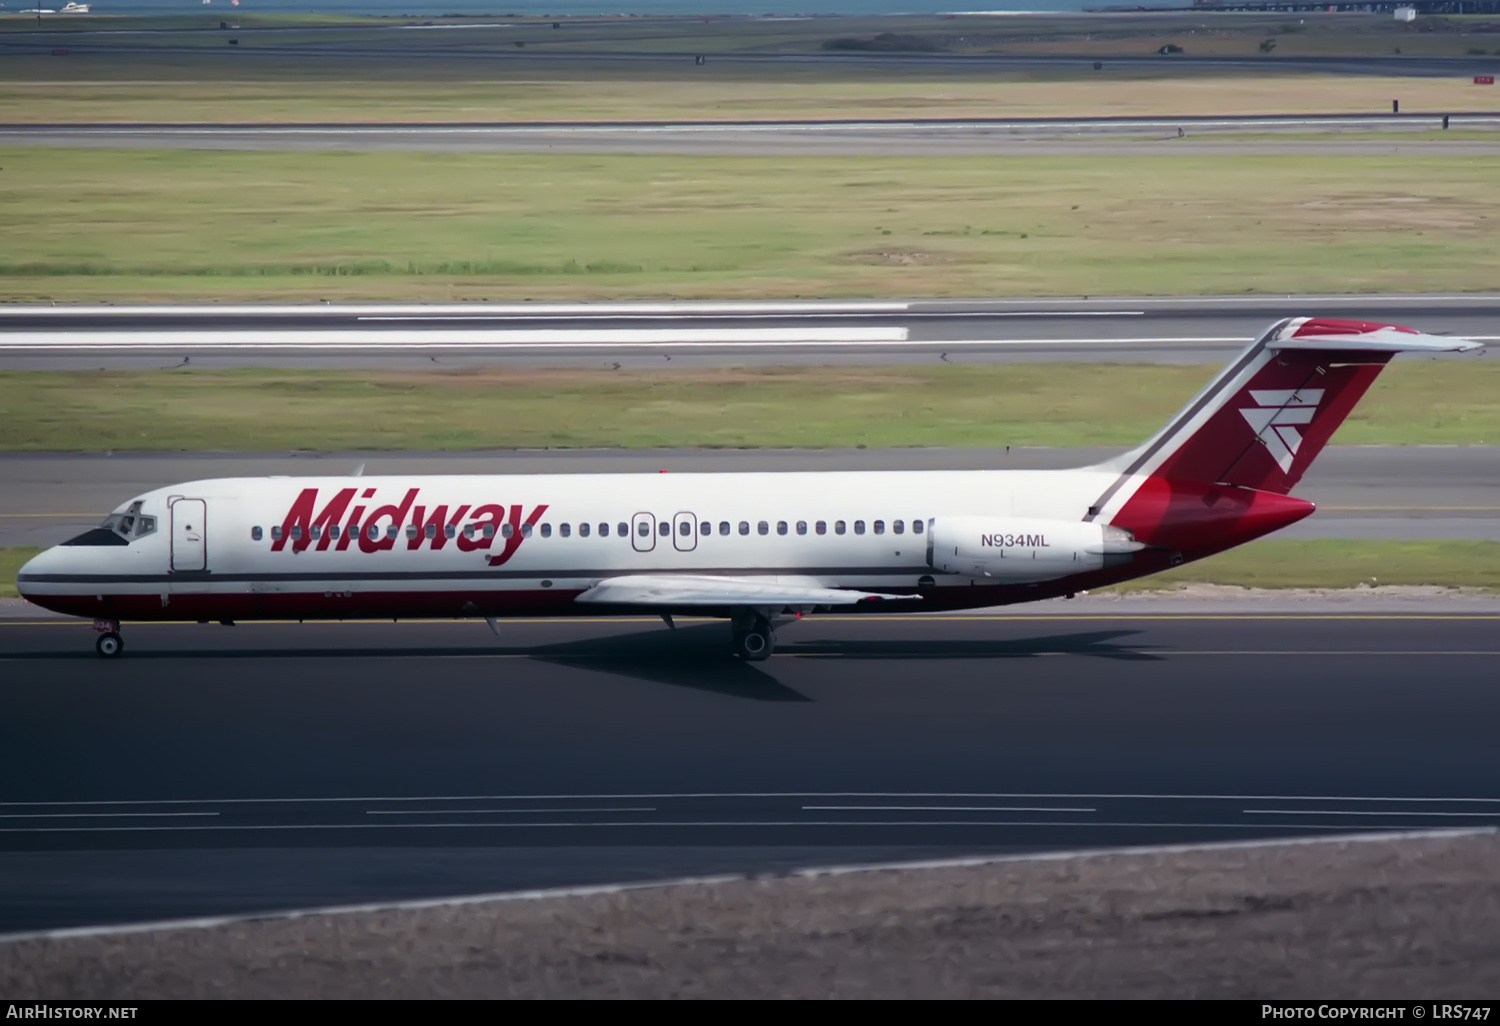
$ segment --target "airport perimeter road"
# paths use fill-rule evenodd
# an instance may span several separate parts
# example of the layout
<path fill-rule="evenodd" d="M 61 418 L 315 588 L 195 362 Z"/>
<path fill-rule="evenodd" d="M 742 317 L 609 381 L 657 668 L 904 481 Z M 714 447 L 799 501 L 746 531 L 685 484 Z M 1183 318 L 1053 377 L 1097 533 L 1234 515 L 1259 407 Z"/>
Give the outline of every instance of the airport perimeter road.
<path fill-rule="evenodd" d="M 258 306 L 0 306 L 0 369 L 147 368 L 177 366 L 187 359 L 195 366 L 423 367 L 506 363 L 523 366 L 612 366 L 718 365 L 1083 360 L 1117 362 L 1222 363 L 1272 322 L 1287 316 L 1329 316 L 1409 324 L 1431 333 L 1500 341 L 1500 294 L 1469 295 L 1263 296 L 1246 297 L 926 300 L 800 302 Z"/>
<path fill-rule="evenodd" d="M 1413 150 L 1460 157 L 1500 155 L 1500 138 L 1410 139 L 1411 133 L 1500 130 L 1500 113 L 1446 113 L 1438 111 L 1395 115 L 1194 116 L 998 119 L 932 119 L 847 121 L 297 124 L 0 124 L 0 144 L 62 147 L 238 150 L 688 154 L 726 156 L 951 156 L 997 154 L 1058 155 L 1286 154 L 1372 156 Z M 1358 133 L 1362 138 L 1338 138 L 1339 133 Z"/>
<path fill-rule="evenodd" d="M 404 454 L 397 453 L 293 454 L 0 454 L 0 546 L 56 544 L 97 524 L 108 512 L 135 495 L 170 484 L 207 478 L 283 474 L 297 476 L 344 475 L 363 463 L 366 474 L 643 473 L 672 472 L 1067 468 L 1091 464 L 1116 454 L 1114 449 L 1016 449 L 1009 452 L 978 449 L 837 450 L 779 451 L 742 450 L 546 451 Z M 1472 538 L 1500 541 L 1500 447 L 1333 447 L 1322 453 L 1295 493 L 1320 505 L 1316 515 L 1279 533 L 1278 537 L 1390 538 L 1403 539 Z"/>
<path fill-rule="evenodd" d="M 1160 616 L 1137 610 L 1125 615 L 817 617 L 782 629 L 778 654 L 760 667 L 727 661 L 725 625 L 628 620 L 506 623 L 498 640 L 480 623 L 127 626 L 127 656 L 115 663 L 96 659 L 87 623 L 0 621 L 0 666 L 7 701 L 0 734 L 0 929 L 8 930 L 921 856 L 1500 824 L 1500 757 L 1492 741 L 1499 712 L 1500 615 L 1386 615 Z"/>

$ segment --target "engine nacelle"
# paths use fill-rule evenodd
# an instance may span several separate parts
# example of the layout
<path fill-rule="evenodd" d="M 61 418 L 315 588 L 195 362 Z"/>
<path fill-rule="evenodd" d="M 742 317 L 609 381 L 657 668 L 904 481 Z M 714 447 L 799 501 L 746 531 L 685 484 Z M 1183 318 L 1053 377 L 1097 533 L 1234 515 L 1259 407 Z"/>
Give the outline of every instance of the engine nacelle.
<path fill-rule="evenodd" d="M 1128 563 L 1144 545 L 1134 540 L 1129 530 L 1091 522 L 1000 517 L 955 516 L 934 518 L 929 527 L 927 561 L 936 570 L 972 577 L 1021 582 L 1044 581 Z"/>

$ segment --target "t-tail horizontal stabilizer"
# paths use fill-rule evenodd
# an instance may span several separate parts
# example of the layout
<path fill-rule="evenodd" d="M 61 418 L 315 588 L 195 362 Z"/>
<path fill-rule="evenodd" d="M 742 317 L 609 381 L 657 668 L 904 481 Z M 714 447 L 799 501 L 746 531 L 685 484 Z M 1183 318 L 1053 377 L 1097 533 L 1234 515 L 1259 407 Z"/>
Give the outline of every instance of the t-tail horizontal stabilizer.
<path fill-rule="evenodd" d="M 1359 321 L 1299 318 L 1280 322 L 1268 329 L 1146 444 L 1103 466 L 1121 471 L 1121 481 L 1095 507 L 1107 521 L 1113 499 L 1144 477 L 1203 484 L 1226 484 L 1287 494 L 1387 363 L 1398 352 L 1461 352 L 1482 348 L 1478 342 L 1423 334 L 1409 328 Z"/>
<path fill-rule="evenodd" d="M 1482 348 L 1471 340 L 1423 334 L 1411 328 L 1370 322 L 1297 317 L 1273 324 L 1144 445 L 1097 468 L 1118 474 L 1089 510 L 1087 518 L 1125 528 L 1148 544 L 1181 550 L 1189 558 L 1238 544 L 1295 522 L 1313 512 L 1313 504 L 1287 495 L 1392 357 L 1401 352 L 1462 352 Z"/>

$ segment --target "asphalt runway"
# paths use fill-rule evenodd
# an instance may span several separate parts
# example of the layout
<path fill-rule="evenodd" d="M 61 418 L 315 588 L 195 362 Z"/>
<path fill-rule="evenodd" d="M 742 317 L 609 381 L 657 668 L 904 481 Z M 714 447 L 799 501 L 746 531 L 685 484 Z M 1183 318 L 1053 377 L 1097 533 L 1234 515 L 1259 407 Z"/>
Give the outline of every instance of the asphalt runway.
<path fill-rule="evenodd" d="M 145 369 L 187 365 L 210 368 L 234 366 L 433 368 L 483 365 L 621 367 L 968 362 L 1096 361 L 1214 364 L 1225 362 L 1272 322 L 1287 316 L 1326 316 L 1407 324 L 1429 333 L 1500 341 L 1500 294 L 1428 295 L 1076 298 L 812 302 L 385 305 L 107 307 L 0 306 L 0 369 Z M 1487 359 L 1483 352 L 1444 358 Z"/>
<path fill-rule="evenodd" d="M 1500 824 L 1500 759 L 1493 742 L 1500 713 L 1500 610 L 1469 615 L 1322 614 L 1292 609 L 1271 616 L 1067 615 L 811 618 L 781 630 L 777 655 L 759 667 L 726 660 L 726 626 L 693 621 L 672 632 L 650 620 L 507 622 L 499 640 L 475 622 L 126 626 L 127 657 L 109 664 L 94 657 L 89 625 L 40 619 L 0 621 L 6 712 L 0 730 L 0 929 L 16 930 L 697 874 L 911 857 Z"/>
<path fill-rule="evenodd" d="M 630 473 L 732 471 L 911 470 L 1064 468 L 1087 465 L 1116 454 L 1118 449 L 1017 449 L 1008 452 L 980 449 L 762 451 L 758 450 L 534 451 L 461 453 L 143 454 L 0 454 L 0 546 L 52 546 L 97 524 L 109 511 L 139 493 L 170 484 L 206 478 L 282 474 L 305 476 L 349 473 L 363 463 L 366 474 Z M 1323 451 L 1295 493 L 1319 505 L 1315 515 L 1277 534 L 1285 538 L 1500 539 L 1500 447 L 1333 447 Z"/>
<path fill-rule="evenodd" d="M 1038 156 L 1301 155 L 1373 156 L 1417 152 L 1456 157 L 1500 156 L 1500 138 L 1403 138 L 1436 131 L 1493 132 L 1500 128 L 1500 113 L 1450 113 L 1439 111 L 1398 115 L 1351 115 L 1036 119 L 868 121 L 791 121 L 658 123 L 360 124 L 247 125 L 241 124 L 0 124 L 0 144 L 96 148 L 493 153 L 669 154 L 716 156 L 895 156 L 1034 155 Z"/>

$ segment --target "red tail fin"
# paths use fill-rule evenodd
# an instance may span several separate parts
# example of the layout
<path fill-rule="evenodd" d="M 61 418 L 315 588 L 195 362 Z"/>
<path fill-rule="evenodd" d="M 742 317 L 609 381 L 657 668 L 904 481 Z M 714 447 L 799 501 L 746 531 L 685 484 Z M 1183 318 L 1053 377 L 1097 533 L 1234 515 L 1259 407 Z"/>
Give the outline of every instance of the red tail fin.
<path fill-rule="evenodd" d="M 1211 506 L 1243 489 L 1286 496 L 1391 358 L 1400 351 L 1454 351 L 1478 348 L 1476 343 L 1421 334 L 1410 328 L 1364 322 L 1299 318 L 1274 324 L 1146 444 L 1107 465 L 1120 475 L 1089 511 L 1089 519 L 1099 519 L 1148 534 L 1167 520 L 1180 520 L 1190 511 L 1184 508 L 1169 514 L 1164 495 L 1197 496 L 1192 502 Z M 1275 515 L 1264 518 L 1251 538 L 1307 515 L 1313 507 L 1296 499 L 1272 502 L 1269 495 L 1255 503 L 1278 507 Z M 1230 506 L 1250 503 L 1250 496 L 1242 493 Z"/>
<path fill-rule="evenodd" d="M 1338 352 L 1318 350 L 1272 352 L 1225 395 L 1225 401 L 1178 445 L 1165 452 L 1153 475 L 1167 480 L 1211 484 L 1217 483 L 1288 494 L 1394 354 L 1387 352 Z"/>

